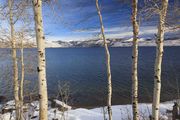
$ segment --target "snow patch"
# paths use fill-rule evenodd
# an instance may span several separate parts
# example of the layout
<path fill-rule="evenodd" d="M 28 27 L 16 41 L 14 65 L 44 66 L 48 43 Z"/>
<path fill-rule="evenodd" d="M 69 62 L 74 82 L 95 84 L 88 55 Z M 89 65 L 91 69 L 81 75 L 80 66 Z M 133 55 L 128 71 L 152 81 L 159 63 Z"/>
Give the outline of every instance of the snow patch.
<path fill-rule="evenodd" d="M 103 120 L 105 114 L 106 119 L 107 117 L 108 119 L 107 110 L 106 112 L 107 107 L 104 107 L 105 113 L 104 115 L 103 108 L 98 108 L 90 109 L 80 108 L 63 112 L 59 111 L 57 108 L 53 108 L 49 107 L 48 110 L 48 119 L 51 120 L 54 118 L 56 118 L 60 119 L 65 116 L 66 120 Z M 112 105 L 113 120 L 127 120 L 128 118 L 132 119 L 132 106 L 130 105 L 114 105 L 113 107 Z M 31 118 L 33 120 L 39 120 L 39 113 L 38 109 L 39 104 L 38 101 L 35 101 L 31 103 L 31 108 L 29 108 L 28 112 L 24 113 L 24 116 L 29 119 L 31 119 L 29 118 L 30 113 L 32 117 Z M 140 103 L 142 104 L 139 104 L 140 118 L 141 120 L 146 119 L 148 119 L 151 114 L 152 106 L 151 104 L 144 103 Z M 166 110 L 171 110 L 173 105 L 173 101 L 169 101 L 171 102 L 165 102 L 160 104 L 160 115 L 161 119 L 166 120 L 168 120 L 168 116 L 166 112 Z M 12 117 L 11 120 L 16 120 L 14 119 L 15 115 L 15 113 L 14 111 L 11 113 L 0 114 L 0 119 L 3 120 L 7 120 L 11 117 Z M 56 101 L 56 103 L 63 105 L 68 108 L 71 108 L 71 106 L 66 105 L 66 104 L 58 100 L 54 100 Z M 14 106 L 14 102 L 13 101 L 9 101 L 11 102 L 5 103 L 11 106 Z M 35 109 L 32 108 L 34 107 Z"/>

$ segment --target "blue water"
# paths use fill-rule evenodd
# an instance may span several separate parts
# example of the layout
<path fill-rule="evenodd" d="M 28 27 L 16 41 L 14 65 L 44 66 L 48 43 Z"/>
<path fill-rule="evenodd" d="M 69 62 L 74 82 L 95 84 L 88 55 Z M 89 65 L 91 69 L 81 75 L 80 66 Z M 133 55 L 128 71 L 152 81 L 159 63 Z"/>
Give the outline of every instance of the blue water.
<path fill-rule="evenodd" d="M 70 95 L 71 103 L 76 106 L 97 106 L 101 105 L 106 104 L 106 95 L 107 83 L 106 72 L 104 48 L 50 48 L 46 50 L 47 72 L 48 89 L 50 97 L 57 95 L 58 84 L 62 83 L 62 81 L 66 81 L 70 86 Z M 110 48 L 111 58 L 112 79 L 113 91 L 113 104 L 123 104 L 130 103 L 131 99 L 131 52 L 133 50 L 129 47 L 124 47 L 120 48 Z M 162 68 L 162 89 L 161 100 L 164 101 L 173 99 L 177 97 L 177 87 L 180 86 L 179 81 L 180 83 L 180 47 L 165 47 Z M 155 57 L 155 47 L 139 47 L 139 62 L 138 66 L 139 74 L 139 91 L 140 93 L 139 98 L 141 102 L 149 102 L 152 100 L 153 80 L 153 73 Z M 26 60 L 27 64 L 29 63 L 35 71 L 30 74 L 30 72 L 26 72 L 26 78 L 32 81 L 33 86 L 37 86 L 37 82 L 36 65 L 37 61 L 35 56 L 36 50 L 34 49 L 26 49 L 24 54 L 28 53 L 29 58 Z M 29 66 L 26 70 L 28 70 Z M 34 55 L 33 57 L 30 56 Z"/>

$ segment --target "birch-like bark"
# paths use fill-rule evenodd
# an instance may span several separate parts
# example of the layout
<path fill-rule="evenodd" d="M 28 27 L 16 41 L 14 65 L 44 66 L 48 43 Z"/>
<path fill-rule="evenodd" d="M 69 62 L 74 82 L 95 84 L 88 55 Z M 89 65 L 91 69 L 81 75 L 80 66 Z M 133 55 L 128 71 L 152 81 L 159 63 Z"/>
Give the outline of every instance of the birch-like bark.
<path fill-rule="evenodd" d="M 96 0 L 96 6 L 99 18 L 101 28 L 101 32 L 104 43 L 106 58 L 106 67 L 107 71 L 108 83 L 108 91 L 107 104 L 108 110 L 109 120 L 112 120 L 112 110 L 111 106 L 112 92 L 112 86 L 111 75 L 110 60 L 110 55 L 106 39 L 105 37 L 104 28 L 102 17 L 98 2 L 98 0 Z"/>
<path fill-rule="evenodd" d="M 23 120 L 23 111 L 24 113 L 23 109 L 24 99 L 24 93 L 23 95 L 24 91 L 24 51 L 23 40 L 24 36 L 23 38 L 23 32 L 22 35 L 20 39 L 21 39 L 21 74 L 20 89 L 20 98 L 19 96 L 20 100 L 20 110 L 21 108 L 20 113 L 21 120 Z"/>
<path fill-rule="evenodd" d="M 167 12 L 168 2 L 168 0 L 162 0 L 162 8 L 160 12 L 159 18 L 159 22 L 158 31 L 156 42 L 157 46 L 156 44 L 156 56 L 154 72 L 155 72 L 154 75 L 154 92 L 153 97 L 152 114 L 152 120 L 159 120 L 159 105 L 160 101 L 161 85 L 161 68 L 163 53 L 163 44 L 164 38 L 165 24 L 165 20 Z"/>
<path fill-rule="evenodd" d="M 46 73 L 46 69 L 45 52 L 45 39 L 43 31 L 42 13 L 42 0 L 33 0 L 34 17 L 35 21 L 35 25 L 36 37 L 38 52 L 38 65 L 37 69 L 38 73 L 39 87 L 39 93 L 40 109 L 40 120 L 46 120 L 48 119 L 47 115 L 48 113 L 47 108 L 48 110 L 48 99 L 47 90 Z"/>
<path fill-rule="evenodd" d="M 11 0 L 8 0 L 9 15 L 10 27 L 10 32 L 11 30 L 10 36 L 11 42 L 12 52 L 13 68 L 13 84 L 15 104 L 16 114 L 16 120 L 20 120 L 20 113 L 19 109 L 20 111 L 19 106 L 20 108 L 19 103 L 19 92 L 18 73 L 17 57 L 16 52 L 16 41 L 14 35 L 15 33 L 14 28 L 13 13 L 12 9 L 13 7 L 13 2 L 15 1 Z"/>
<path fill-rule="evenodd" d="M 139 120 L 138 104 L 138 69 L 137 71 L 138 63 L 138 42 L 139 26 L 137 20 L 137 15 L 138 7 L 137 9 L 138 4 L 138 0 L 132 0 L 132 17 L 133 33 L 133 44 L 132 59 L 132 102 L 133 116 L 133 120 Z"/>

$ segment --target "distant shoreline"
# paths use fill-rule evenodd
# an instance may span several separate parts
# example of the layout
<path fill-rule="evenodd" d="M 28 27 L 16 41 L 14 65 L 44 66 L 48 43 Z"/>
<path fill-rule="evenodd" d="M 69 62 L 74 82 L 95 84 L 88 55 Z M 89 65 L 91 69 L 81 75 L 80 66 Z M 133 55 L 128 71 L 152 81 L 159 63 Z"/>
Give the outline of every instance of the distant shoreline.
<path fill-rule="evenodd" d="M 98 39 L 99 40 L 95 40 L 77 41 L 52 41 L 46 40 L 45 43 L 45 47 L 48 48 L 90 48 L 99 47 L 103 47 L 103 41 Z M 107 39 L 109 48 L 110 47 L 131 47 L 132 45 L 132 38 L 128 39 Z M 139 38 L 138 46 L 148 47 L 151 46 L 156 46 L 155 40 L 153 39 L 149 39 L 141 38 L 140 40 Z M 168 38 L 164 40 L 164 46 L 180 46 L 180 38 L 178 37 L 176 38 Z M 28 42 L 24 44 L 24 48 L 36 48 L 36 43 L 34 42 Z M 0 48 L 11 48 L 9 43 L 7 42 L 0 42 L 1 45 Z M 17 42 L 17 48 L 19 48 L 19 44 Z"/>
<path fill-rule="evenodd" d="M 61 48 L 66 48 L 64 49 L 73 48 L 105 48 L 102 46 L 96 46 L 94 47 L 45 47 L 48 48 L 56 48 L 54 49 Z M 128 47 L 132 47 L 130 44 L 129 46 L 127 45 L 125 46 L 109 46 L 109 48 L 119 48 Z M 164 45 L 164 47 L 180 47 L 180 44 L 174 45 L 176 44 L 172 45 Z M 156 45 L 139 45 L 139 47 L 156 47 Z M 0 47 L 0 49 L 11 49 L 11 47 Z M 24 49 L 30 49 L 35 48 L 36 50 L 36 47 L 24 47 Z M 15 49 L 19 49 L 21 48 L 17 48 Z"/>

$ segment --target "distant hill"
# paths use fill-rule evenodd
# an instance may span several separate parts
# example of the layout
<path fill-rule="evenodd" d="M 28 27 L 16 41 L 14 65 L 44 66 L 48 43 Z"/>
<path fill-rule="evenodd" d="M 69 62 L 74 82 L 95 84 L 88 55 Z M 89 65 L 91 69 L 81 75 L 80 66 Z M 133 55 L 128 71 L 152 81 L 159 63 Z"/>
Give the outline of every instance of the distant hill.
<path fill-rule="evenodd" d="M 77 41 L 60 41 L 62 40 L 56 41 L 51 41 L 46 40 L 45 43 L 46 48 L 57 48 L 80 47 L 103 47 L 103 40 L 97 39 L 91 39 L 93 40 Z M 107 39 L 107 40 L 109 47 L 124 47 L 131 46 L 132 44 L 132 38 L 128 39 L 119 39 L 115 38 L 117 39 Z M 167 46 L 180 46 L 180 38 L 176 37 L 172 38 L 166 38 L 164 42 L 164 45 Z M 155 46 L 155 40 L 150 38 L 145 38 L 147 39 L 142 38 L 140 39 L 139 40 L 139 46 Z M 10 42 L 4 42 L 0 41 L 0 48 L 9 48 L 10 46 Z M 24 44 L 25 48 L 27 48 L 36 47 L 36 46 L 35 42 L 32 42 L 32 41 Z M 19 44 L 16 45 L 19 46 Z"/>
<path fill-rule="evenodd" d="M 71 41 L 67 42 L 63 41 L 50 41 L 46 42 L 46 47 L 50 48 L 57 47 L 66 47 L 64 48 L 69 47 L 103 47 L 103 40 L 96 39 L 96 40 L 77 41 Z M 131 38 L 129 39 L 107 39 L 107 40 L 109 47 L 123 47 L 130 46 L 132 45 L 132 41 L 133 39 Z M 165 38 L 164 45 L 167 46 L 180 46 L 180 38 L 167 38 L 166 40 Z M 151 39 L 140 39 L 139 42 L 139 46 L 155 46 L 156 44 L 155 45 L 155 40 Z"/>

